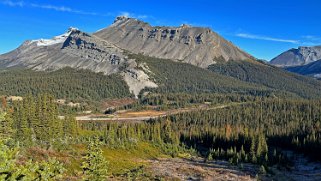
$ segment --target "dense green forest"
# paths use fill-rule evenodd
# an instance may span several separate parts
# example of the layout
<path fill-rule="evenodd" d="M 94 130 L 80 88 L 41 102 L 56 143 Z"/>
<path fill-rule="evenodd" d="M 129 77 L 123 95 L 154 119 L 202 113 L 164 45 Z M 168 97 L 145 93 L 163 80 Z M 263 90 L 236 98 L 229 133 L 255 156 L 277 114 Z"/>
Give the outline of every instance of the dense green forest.
<path fill-rule="evenodd" d="M 234 102 L 241 102 L 254 101 L 261 98 L 260 96 L 239 95 L 237 94 L 226 94 L 204 93 L 165 93 L 161 94 L 157 93 L 150 93 L 150 94 L 143 96 L 140 98 L 137 106 L 143 106 L 148 105 L 153 106 L 157 106 L 161 109 L 177 108 L 181 108 L 195 105 L 196 104 L 204 104 L 204 103 L 212 105 L 221 104 L 226 104 Z M 135 106 L 134 104 L 133 108 L 137 108 Z"/>
<path fill-rule="evenodd" d="M 177 145 L 184 145 L 197 150 L 201 154 L 206 155 L 211 154 L 211 159 L 216 158 L 222 158 L 233 159 L 232 161 L 237 163 L 242 161 L 269 165 L 277 162 L 283 162 L 286 157 L 277 151 L 280 149 L 287 149 L 301 152 L 316 160 L 321 160 L 319 153 L 321 150 L 321 131 L 320 127 L 321 121 L 321 101 L 316 101 L 294 100 L 267 99 L 250 102 L 244 102 L 243 104 L 222 109 L 203 111 L 198 111 L 178 114 L 156 120 L 152 120 L 142 124 L 132 125 L 133 129 L 138 131 L 133 133 L 128 126 L 123 125 L 133 135 L 127 136 L 119 136 L 123 138 L 138 138 L 146 140 L 164 143 L 169 143 Z M 82 125 L 83 129 L 93 129 L 94 124 L 96 130 L 105 130 L 103 123 L 93 123 L 89 124 Z M 109 129 L 111 125 L 105 125 Z M 108 131 L 104 133 L 109 135 Z M 117 140 L 110 142 L 106 142 L 112 143 Z"/>
<path fill-rule="evenodd" d="M 95 73 L 88 70 L 77 70 L 70 68 L 65 68 L 52 72 L 46 72 L 34 71 L 26 69 L 9 69 L 0 71 L 0 95 L 15 95 L 24 96 L 29 94 L 36 95 L 40 93 L 48 93 L 55 96 L 57 98 L 65 98 L 73 100 L 82 100 L 82 99 L 94 101 L 105 99 L 119 98 L 131 96 L 127 85 L 121 77 L 120 75 L 114 74 L 106 76 L 101 73 Z"/>
<path fill-rule="evenodd" d="M 317 80 L 299 75 L 294 74 L 273 66 L 264 63 L 258 62 L 236 61 L 230 61 L 226 62 L 219 62 L 208 67 L 209 70 L 219 74 L 228 76 L 236 78 L 243 81 L 259 84 L 266 87 L 277 90 L 290 92 L 304 98 L 310 98 L 312 99 L 321 97 L 321 82 Z"/>
<path fill-rule="evenodd" d="M 238 152 L 243 149 L 247 152 L 251 152 L 253 139 L 261 139 L 262 144 L 266 140 L 263 147 L 268 146 L 272 148 L 280 148 L 299 151 L 306 154 L 314 159 L 321 160 L 319 152 L 321 151 L 320 142 L 321 128 L 320 130 L 321 116 L 321 101 L 286 100 L 273 99 L 267 99 L 230 107 L 223 109 L 218 109 L 214 111 L 200 111 L 170 116 L 169 119 L 176 128 L 173 132 L 180 134 L 181 140 L 189 145 L 199 148 L 221 149 L 226 151 L 231 148 L 235 148 Z M 261 140 L 255 140 L 256 143 Z"/>
<path fill-rule="evenodd" d="M 245 82 L 223 75 L 206 70 L 186 63 L 176 62 L 169 60 L 156 58 L 140 55 L 135 55 L 131 54 L 130 57 L 135 58 L 137 62 L 142 63 L 146 63 L 151 72 L 150 75 L 156 82 L 159 86 L 159 88 L 151 90 L 154 92 L 161 93 L 227 93 L 244 94 L 262 96 L 268 96 L 274 94 L 272 93 L 283 95 L 289 93 L 276 91 L 265 87 L 260 85 Z"/>
<path fill-rule="evenodd" d="M 47 178 L 54 179 L 74 177 L 89 180 L 100 180 L 107 177 L 123 177 L 135 175 L 138 169 L 130 170 L 114 170 L 121 162 L 118 157 L 116 162 L 113 157 L 107 155 L 133 151 L 142 149 L 146 151 L 153 149 L 153 155 L 160 153 L 174 157 L 187 153 L 204 157 L 206 162 L 217 159 L 227 160 L 232 164 L 250 163 L 259 165 L 261 173 L 269 172 L 270 166 L 275 165 L 287 167 L 292 162 L 282 150 L 290 150 L 305 154 L 312 159 L 321 160 L 320 154 L 321 148 L 321 101 L 294 100 L 287 100 L 275 98 L 253 98 L 247 97 L 236 99 L 232 96 L 219 98 L 215 95 L 215 99 L 239 101 L 239 104 L 219 109 L 187 112 L 142 122 L 115 122 L 93 121 L 76 121 L 72 115 L 67 115 L 63 118 L 59 118 L 60 112 L 52 96 L 44 94 L 36 97 L 29 96 L 24 98 L 23 101 L 9 102 L 3 99 L 0 117 L 1 150 L 0 159 L 0 178 L 10 179 L 17 178 L 36 179 Z M 155 179 L 152 174 L 143 174 L 145 178 Z M 38 156 L 48 152 L 48 157 Z M 139 151 L 139 154 L 144 154 L 144 151 Z M 126 166 L 133 164 L 125 162 Z"/>

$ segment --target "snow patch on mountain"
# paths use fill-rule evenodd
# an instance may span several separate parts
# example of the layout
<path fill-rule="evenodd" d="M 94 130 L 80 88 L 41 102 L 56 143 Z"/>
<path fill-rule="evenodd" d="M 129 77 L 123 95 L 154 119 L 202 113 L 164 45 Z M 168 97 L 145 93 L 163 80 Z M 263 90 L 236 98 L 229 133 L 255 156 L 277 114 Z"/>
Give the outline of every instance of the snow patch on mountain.
<path fill-rule="evenodd" d="M 61 43 L 63 43 L 68 37 L 72 32 L 78 30 L 77 28 L 70 27 L 67 32 L 61 35 L 56 36 L 51 39 L 42 39 L 29 41 L 31 42 L 28 44 L 36 43 L 37 46 L 49 46 Z"/>

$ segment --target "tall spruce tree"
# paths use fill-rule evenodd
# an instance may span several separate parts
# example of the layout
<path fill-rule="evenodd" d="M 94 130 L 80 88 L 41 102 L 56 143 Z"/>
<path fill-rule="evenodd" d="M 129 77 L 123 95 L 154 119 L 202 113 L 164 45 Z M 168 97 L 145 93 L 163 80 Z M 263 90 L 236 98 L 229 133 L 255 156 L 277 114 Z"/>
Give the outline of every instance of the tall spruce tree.
<path fill-rule="evenodd" d="M 90 141 L 87 147 L 87 152 L 82 163 L 82 167 L 84 176 L 84 180 L 89 181 L 102 181 L 107 179 L 108 163 L 105 158 L 104 158 L 102 149 L 100 148 L 101 144 L 100 140 L 96 137 Z"/>
<path fill-rule="evenodd" d="M 0 110 L 0 138 L 5 139 L 7 139 L 12 138 L 13 134 L 13 121 L 12 117 L 10 113 L 2 112 L 4 111 Z"/>

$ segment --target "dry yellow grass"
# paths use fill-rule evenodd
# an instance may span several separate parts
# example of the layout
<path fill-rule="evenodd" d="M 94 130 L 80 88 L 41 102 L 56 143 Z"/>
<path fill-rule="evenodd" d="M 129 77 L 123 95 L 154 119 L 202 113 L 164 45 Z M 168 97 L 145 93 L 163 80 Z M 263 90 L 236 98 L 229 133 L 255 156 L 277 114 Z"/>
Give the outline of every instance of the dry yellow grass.
<path fill-rule="evenodd" d="M 121 113 L 116 116 L 124 118 L 133 117 L 138 117 L 153 116 L 158 116 L 166 114 L 166 112 L 162 111 L 148 110 L 144 110 L 146 111 L 139 111 L 131 112 L 127 112 Z"/>

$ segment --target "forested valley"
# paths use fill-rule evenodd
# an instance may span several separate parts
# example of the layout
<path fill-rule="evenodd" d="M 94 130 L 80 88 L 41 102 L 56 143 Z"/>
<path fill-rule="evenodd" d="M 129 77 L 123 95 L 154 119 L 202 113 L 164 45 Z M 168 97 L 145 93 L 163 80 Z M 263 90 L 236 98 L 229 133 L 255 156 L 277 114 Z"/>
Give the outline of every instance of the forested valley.
<path fill-rule="evenodd" d="M 321 101 L 315 100 L 270 98 L 229 95 L 218 95 L 214 96 L 202 95 L 172 95 L 141 98 L 140 105 L 164 105 L 166 101 L 171 103 L 166 109 L 171 108 L 173 102 L 182 102 L 173 106 L 180 107 L 193 103 L 210 101 L 215 104 L 222 103 L 228 104 L 234 102 L 240 103 L 217 109 L 185 112 L 140 122 L 94 121 L 77 121 L 74 114 L 61 111 L 53 96 L 46 94 L 40 94 L 36 96 L 27 96 L 21 101 L 9 101 L 2 99 L 0 119 L 1 148 L 0 153 L 0 180 L 7 180 L 100 180 L 122 178 L 133 180 L 160 180 L 164 178 L 149 171 L 147 163 L 133 161 L 137 159 L 155 159 L 161 157 L 180 158 L 189 159 L 195 157 L 201 157 L 206 162 L 210 163 L 214 160 L 225 160 L 241 169 L 244 164 L 249 164 L 257 165 L 257 179 L 264 175 L 273 175 L 275 166 L 282 168 L 291 168 L 292 162 L 291 157 L 285 150 L 303 154 L 312 160 L 321 160 L 320 154 L 321 148 Z M 60 117 L 64 113 L 64 118 Z"/>

